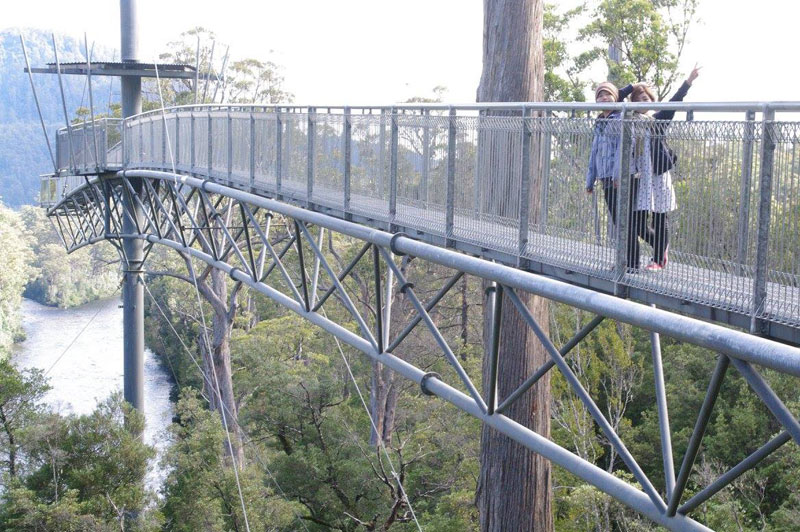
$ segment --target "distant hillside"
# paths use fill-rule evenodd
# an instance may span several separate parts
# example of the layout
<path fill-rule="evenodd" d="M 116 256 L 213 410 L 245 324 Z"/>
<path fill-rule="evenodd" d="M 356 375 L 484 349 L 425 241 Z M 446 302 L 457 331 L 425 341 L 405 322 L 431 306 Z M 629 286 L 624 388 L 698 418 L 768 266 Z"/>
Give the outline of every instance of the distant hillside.
<path fill-rule="evenodd" d="M 38 191 L 40 174 L 52 172 L 52 164 L 48 155 L 27 74 L 23 71 L 25 63 L 19 37 L 20 30 L 24 36 L 31 66 L 41 66 L 54 61 L 51 34 L 40 30 L 11 28 L 0 31 L 0 198 L 4 203 L 13 207 L 36 202 Z M 51 142 L 57 129 L 65 125 L 57 76 L 39 74 L 33 76 Z M 71 117 L 80 105 L 88 107 L 88 94 L 85 77 L 65 76 L 65 91 L 68 111 Z M 55 35 L 61 62 L 85 61 L 83 43 L 72 37 Z M 105 112 L 108 106 L 112 78 L 93 78 L 93 92 L 96 112 Z M 111 61 L 114 53 L 111 49 L 95 47 L 93 59 L 99 61 Z M 119 100 L 119 80 L 113 79 L 113 101 Z"/>

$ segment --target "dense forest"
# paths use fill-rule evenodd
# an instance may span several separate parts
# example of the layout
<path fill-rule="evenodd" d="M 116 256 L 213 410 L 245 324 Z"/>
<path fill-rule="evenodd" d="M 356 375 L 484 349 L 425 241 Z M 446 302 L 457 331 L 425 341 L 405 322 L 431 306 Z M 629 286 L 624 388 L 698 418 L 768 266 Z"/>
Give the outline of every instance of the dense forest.
<path fill-rule="evenodd" d="M 90 246 L 68 256 L 41 209 L 0 207 L 0 239 L 8 265 L 0 273 L 0 529 L 14 531 L 378 530 L 456 532 L 480 529 L 476 493 L 480 471 L 481 422 L 422 391 L 276 303 L 217 272 L 165 248 L 154 248 L 148 257 L 145 294 L 146 342 L 173 377 L 176 412 L 171 429 L 172 444 L 161 464 L 167 478 L 156 494 L 144 486 L 145 470 L 155 452 L 133 435 L 144 421 L 117 396 L 108 397 L 88 416 L 61 416 L 38 401 L 49 385 L 40 371 L 18 371 L 8 359 L 12 342 L 23 340 L 17 312 L 22 294 L 49 305 L 72 306 L 117 292 L 120 277 L 119 260 L 110 244 Z M 606 319 L 570 355 L 569 364 L 660 492 L 665 492 L 649 333 Z M 790 442 L 694 512 L 693 518 L 719 531 L 794 531 L 800 527 L 800 448 Z M 728 371 L 686 494 L 692 495 L 783 430 L 736 371 Z M 557 531 L 652 531 L 652 523 L 558 467 L 552 469 L 553 522 Z M 680 464 L 717 357 L 708 350 L 662 338 L 675 461 Z M 663 31 L 652 3 L 606 1 L 595 5 L 597 22 L 582 30 L 588 40 L 619 36 L 613 18 L 633 4 L 645 13 L 634 33 L 627 69 L 613 70 L 620 81 L 650 78 L 664 95 L 677 79 L 677 59 L 666 42 L 661 50 L 633 45 Z M 464 275 L 430 314 L 473 382 L 479 384 L 484 350 L 484 289 L 480 280 Z M 553 441 L 633 484 L 618 455 L 562 376 L 552 371 L 550 404 Z M 546 96 L 552 100 L 580 99 L 587 82 L 581 75 L 587 64 L 604 57 L 596 46 L 575 57 L 558 38 L 559 30 L 578 14 L 548 7 L 545 13 Z M 226 88 L 229 101 L 280 101 L 288 97 L 278 68 L 266 61 L 232 60 L 236 81 Z M 452 382 L 457 379 L 430 332 L 419 326 L 394 354 Z M 409 257 L 396 257 L 396 263 L 423 301 L 431 297 L 457 272 Z M 372 263 L 362 260 L 343 282 L 372 324 L 376 318 Z M 562 345 L 594 316 L 552 302 L 547 313 L 553 343 Z M 359 254 L 362 243 L 327 232 L 319 239 L 327 261 L 340 269 Z M 793 378 L 764 371 L 764 375 L 792 412 L 800 412 L 800 392 Z M 192 30 L 172 44 L 165 58 L 185 61 L 199 32 L 203 38 L 203 57 L 209 57 L 207 30 Z M 416 314 L 399 289 L 390 301 L 392 331 L 401 330 Z M 275 216 L 270 239 L 275 250 L 292 246 L 292 221 Z M 323 309 L 351 331 L 360 327 L 336 294 Z M 169 103 L 189 101 L 192 86 L 165 82 L 162 88 Z M 270 278 L 279 292 L 291 292 L 276 269 Z M 287 269 L 299 272 L 299 253 L 286 255 Z M 319 289 L 323 294 L 333 283 L 322 274 Z M 306 242 L 304 254 L 314 256 Z"/>

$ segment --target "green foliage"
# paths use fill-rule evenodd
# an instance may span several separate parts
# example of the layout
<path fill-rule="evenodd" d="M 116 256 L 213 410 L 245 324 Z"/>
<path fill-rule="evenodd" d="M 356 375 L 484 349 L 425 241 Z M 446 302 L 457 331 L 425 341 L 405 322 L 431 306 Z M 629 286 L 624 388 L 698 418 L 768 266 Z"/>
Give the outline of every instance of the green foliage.
<path fill-rule="evenodd" d="M 583 40 L 599 42 L 598 46 L 588 52 L 594 58 L 604 58 L 609 69 L 609 78 L 619 86 L 644 80 L 655 86 L 659 101 L 667 96 L 678 77 L 677 69 L 689 29 L 695 20 L 695 14 L 700 0 L 601 0 L 593 10 L 593 21 L 579 31 Z M 607 56 L 607 49 L 612 44 L 621 52 L 621 63 L 616 63 Z"/>
<path fill-rule="evenodd" d="M 118 261 L 116 252 L 111 245 L 105 242 L 85 247 L 68 254 L 58 234 L 42 208 L 35 207 L 23 207 L 21 213 L 25 234 L 30 235 L 30 246 L 33 253 L 33 279 L 26 285 L 25 296 L 43 304 L 64 307 L 75 306 L 114 294 L 119 284 L 119 276 L 116 265 Z"/>
<path fill-rule="evenodd" d="M 0 270 L 0 360 L 6 358 L 10 351 L 11 344 L 22 339 L 24 334 L 20 326 L 18 312 L 21 301 L 21 294 L 32 273 L 31 264 L 33 257 L 28 245 L 28 238 L 19 215 L 6 207 L 0 201 L 0 247 L 3 253 L 3 264 Z"/>

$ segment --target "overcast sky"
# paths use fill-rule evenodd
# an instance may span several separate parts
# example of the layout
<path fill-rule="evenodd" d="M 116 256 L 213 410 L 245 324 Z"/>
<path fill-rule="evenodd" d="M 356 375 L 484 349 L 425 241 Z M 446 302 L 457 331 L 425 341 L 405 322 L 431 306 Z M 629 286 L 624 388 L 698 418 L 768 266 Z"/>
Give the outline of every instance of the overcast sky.
<path fill-rule="evenodd" d="M 433 86 L 446 85 L 449 103 L 474 102 L 481 66 L 483 0 L 284 0 L 280 1 L 206 0 L 139 0 L 141 60 L 153 61 L 157 52 L 184 30 L 200 25 L 213 30 L 235 57 L 268 58 L 284 66 L 287 89 L 295 94 L 297 103 L 319 105 L 392 103 L 419 95 L 430 95 Z M 705 66 L 689 97 L 696 101 L 739 101 L 800 100 L 798 67 L 795 59 L 800 3 L 794 0 L 760 0 L 751 3 L 738 0 L 701 0 L 701 24 L 693 27 L 681 70 L 688 72 L 695 60 Z M 4 3 L 0 25 L 7 27 L 33 27 L 69 34 L 81 39 L 85 30 L 90 40 L 114 47 L 119 47 L 119 2 L 112 0 L 30 0 Z M 597 82 L 604 72 L 598 68 L 593 76 Z M 561 5 L 570 6 L 575 0 L 555 1 Z"/>

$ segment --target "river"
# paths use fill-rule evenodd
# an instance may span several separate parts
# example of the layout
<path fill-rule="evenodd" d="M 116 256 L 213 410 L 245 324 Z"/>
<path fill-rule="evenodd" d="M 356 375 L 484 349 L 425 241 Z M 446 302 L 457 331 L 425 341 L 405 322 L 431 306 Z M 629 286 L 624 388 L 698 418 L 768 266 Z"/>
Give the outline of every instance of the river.
<path fill-rule="evenodd" d="M 44 306 L 27 299 L 23 300 L 21 312 L 27 339 L 16 346 L 12 360 L 18 368 L 39 368 L 45 371 L 52 367 L 47 377 L 52 388 L 44 398 L 45 402 L 61 413 L 90 414 L 97 404 L 114 392 L 123 390 L 123 370 L 122 310 L 120 297 L 111 297 L 68 310 Z M 159 364 L 154 353 L 146 349 L 144 364 L 145 429 L 144 438 L 147 443 L 156 447 L 158 456 L 150 465 L 147 485 L 157 490 L 164 478 L 158 462 L 170 441 L 166 431 L 172 419 L 173 407 L 169 397 L 171 387 L 169 376 Z"/>

